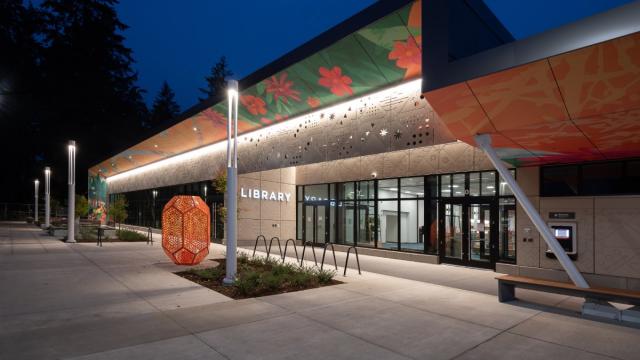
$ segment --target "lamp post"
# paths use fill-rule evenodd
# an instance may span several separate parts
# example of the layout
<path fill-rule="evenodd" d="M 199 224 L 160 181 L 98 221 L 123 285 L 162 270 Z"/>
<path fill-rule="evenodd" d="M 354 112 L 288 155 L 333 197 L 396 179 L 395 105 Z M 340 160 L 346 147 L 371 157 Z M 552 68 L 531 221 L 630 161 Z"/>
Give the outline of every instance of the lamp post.
<path fill-rule="evenodd" d="M 237 225 L 237 138 L 238 98 L 238 82 L 235 80 L 228 80 L 228 110 L 227 133 L 227 199 L 228 203 L 227 222 L 227 243 L 226 274 L 223 281 L 226 285 L 235 283 L 236 277 L 237 261 L 236 257 Z M 232 132 L 233 134 L 233 144 L 232 141 Z"/>
<path fill-rule="evenodd" d="M 155 212 L 156 204 L 156 200 L 158 192 L 157 190 L 152 190 L 152 209 L 153 223 L 153 227 L 156 227 L 156 217 Z"/>
<path fill-rule="evenodd" d="M 45 228 L 49 228 L 50 224 L 50 178 L 51 172 L 50 167 L 45 167 L 44 171 L 45 179 Z"/>
<path fill-rule="evenodd" d="M 38 222 L 38 206 L 39 186 L 39 181 L 37 178 L 35 181 L 34 179 L 35 197 L 35 207 L 34 220 L 34 224 L 37 224 Z"/>
<path fill-rule="evenodd" d="M 67 217 L 68 221 L 67 232 L 67 238 L 66 242 L 75 243 L 75 174 L 76 152 L 76 145 L 74 140 L 70 140 L 68 146 L 68 213 Z"/>

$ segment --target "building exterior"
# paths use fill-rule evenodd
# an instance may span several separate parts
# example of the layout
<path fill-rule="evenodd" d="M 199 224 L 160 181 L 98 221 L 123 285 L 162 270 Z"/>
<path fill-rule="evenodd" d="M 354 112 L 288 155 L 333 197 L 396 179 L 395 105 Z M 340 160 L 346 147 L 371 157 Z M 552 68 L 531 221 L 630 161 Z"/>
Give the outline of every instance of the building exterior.
<path fill-rule="evenodd" d="M 517 42 L 481 2 L 432 0 L 379 2 L 240 81 L 239 133 L 238 242 L 252 245 L 257 236 L 358 246 L 368 253 L 436 263 L 453 263 L 542 278 L 567 280 L 567 276 L 507 186 L 474 140 L 476 134 L 490 134 L 494 148 L 589 284 L 634 289 L 640 289 L 640 227 L 635 220 L 640 214 L 640 23 L 640 3 L 632 3 Z M 215 238 L 222 238 L 221 207 L 225 199 L 215 180 L 226 173 L 226 99 L 212 99 L 187 111 L 178 123 L 90 169 L 90 200 L 95 216 L 104 220 L 109 198 L 125 193 L 129 201 L 129 223 L 158 227 L 161 208 L 174 194 L 200 194 L 218 215 L 214 217 Z"/>

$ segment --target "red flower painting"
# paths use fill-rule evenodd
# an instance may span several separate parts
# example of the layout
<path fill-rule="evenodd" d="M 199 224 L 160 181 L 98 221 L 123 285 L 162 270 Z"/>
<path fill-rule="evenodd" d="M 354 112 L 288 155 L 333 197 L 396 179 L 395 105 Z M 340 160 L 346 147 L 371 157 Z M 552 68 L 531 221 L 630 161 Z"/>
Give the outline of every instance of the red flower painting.
<path fill-rule="evenodd" d="M 253 115 L 265 115 L 267 112 L 265 105 L 267 104 L 261 98 L 250 95 L 244 95 L 240 97 L 240 101 L 247 111 Z"/>
<path fill-rule="evenodd" d="M 400 68 L 406 69 L 404 78 L 409 78 L 421 74 L 421 68 L 422 56 L 419 44 L 421 41 L 421 36 L 418 36 L 414 39 L 413 37 L 409 37 L 406 42 L 399 41 L 395 41 L 393 49 L 388 56 L 389 60 L 396 60 L 396 66 Z"/>
<path fill-rule="evenodd" d="M 319 106 L 320 105 L 320 101 L 318 98 L 312 97 L 307 97 L 306 103 L 312 108 L 315 108 Z"/>
<path fill-rule="evenodd" d="M 266 92 L 273 94 L 273 97 L 276 102 L 281 98 L 283 103 L 287 104 L 289 98 L 297 101 L 301 100 L 299 96 L 300 92 L 296 90 L 292 89 L 293 83 L 291 80 L 287 80 L 287 72 L 282 72 L 279 78 L 277 76 L 273 76 L 269 79 L 265 80 Z"/>
<path fill-rule="evenodd" d="M 321 86 L 329 88 L 332 93 L 337 96 L 353 95 L 353 89 L 349 86 L 352 82 L 352 79 L 348 76 L 342 74 L 341 68 L 335 65 L 332 69 L 328 69 L 324 67 L 320 67 L 319 70 L 321 77 L 318 82 Z"/>
<path fill-rule="evenodd" d="M 202 115 L 209 120 L 215 124 L 217 124 L 226 125 L 227 121 L 226 122 L 226 117 L 211 108 L 208 108 L 202 112 Z"/>

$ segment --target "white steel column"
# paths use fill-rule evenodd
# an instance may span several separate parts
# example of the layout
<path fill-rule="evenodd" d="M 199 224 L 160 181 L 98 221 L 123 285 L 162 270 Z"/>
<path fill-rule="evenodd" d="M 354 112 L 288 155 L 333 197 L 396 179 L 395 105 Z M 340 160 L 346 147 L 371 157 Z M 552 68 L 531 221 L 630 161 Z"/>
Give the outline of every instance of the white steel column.
<path fill-rule="evenodd" d="M 45 228 L 49 228 L 50 226 L 50 178 L 51 172 L 50 167 L 45 167 L 44 173 L 45 175 Z"/>
<path fill-rule="evenodd" d="M 588 284 L 582 275 L 577 269 L 573 263 L 552 233 L 550 229 L 511 174 L 502 162 L 491 145 L 491 137 L 487 134 L 475 135 L 475 141 L 486 154 L 503 179 L 507 182 L 516 198 L 535 226 L 570 278 L 577 287 L 584 288 L 589 288 Z"/>
<path fill-rule="evenodd" d="M 66 242 L 75 243 L 75 173 L 76 151 L 75 141 L 70 140 L 68 146 L 68 213 L 67 217 L 68 221 L 67 232 L 67 238 Z"/>
<path fill-rule="evenodd" d="M 228 80 L 228 105 L 227 138 L 227 199 L 228 203 L 227 208 L 227 233 L 226 256 L 226 275 L 223 281 L 226 284 L 232 284 L 236 282 L 237 260 L 236 256 L 237 246 L 237 149 L 238 93 L 238 82 L 235 80 Z"/>
<path fill-rule="evenodd" d="M 34 224 L 37 224 L 38 222 L 38 209 L 39 185 L 39 181 L 37 178 L 35 181 L 34 179 L 35 195 L 35 209 L 34 220 Z"/>

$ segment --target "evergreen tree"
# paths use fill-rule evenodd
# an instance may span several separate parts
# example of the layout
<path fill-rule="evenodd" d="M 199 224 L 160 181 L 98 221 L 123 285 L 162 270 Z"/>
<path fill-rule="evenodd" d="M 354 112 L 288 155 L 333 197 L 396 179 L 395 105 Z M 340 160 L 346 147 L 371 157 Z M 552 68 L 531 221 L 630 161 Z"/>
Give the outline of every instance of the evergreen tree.
<path fill-rule="evenodd" d="M 199 101 L 203 101 L 211 98 L 215 98 L 222 94 L 224 94 L 227 86 L 226 82 L 229 77 L 233 75 L 233 72 L 229 69 L 227 61 L 225 56 L 221 56 L 215 65 L 211 68 L 211 72 L 209 76 L 205 77 L 205 80 L 207 84 L 207 88 L 201 88 L 199 89 L 202 93 L 206 95 L 204 98 L 199 98 Z"/>
<path fill-rule="evenodd" d="M 142 96 L 143 90 L 136 85 L 137 74 L 132 68 L 133 63 L 132 50 L 125 46 L 123 32 L 128 28 L 118 18 L 115 8 L 116 0 L 45 0 L 41 6 L 44 16 L 45 26 L 39 38 L 43 39 L 42 66 L 44 80 L 40 87 L 42 91 L 39 102 L 42 106 L 43 133 L 47 135 L 43 152 L 49 164 L 64 169 L 66 157 L 60 146 L 70 139 L 76 140 L 79 147 L 77 169 L 85 169 L 102 160 L 106 155 L 120 151 L 138 141 L 141 133 L 142 118 L 147 112 Z M 86 171 L 78 171 L 77 184 L 87 184 Z M 64 183 L 64 177 L 59 175 L 54 181 Z"/>
<path fill-rule="evenodd" d="M 154 100 L 152 109 L 149 117 L 149 121 L 145 126 L 150 128 L 163 122 L 176 119 L 180 113 L 180 108 L 175 99 L 175 95 L 173 91 L 170 87 L 167 81 L 164 81 L 157 95 Z"/>
<path fill-rule="evenodd" d="M 40 174 L 44 165 L 36 160 L 39 152 L 37 147 L 41 137 L 39 117 L 35 109 L 38 103 L 35 94 L 41 83 L 39 63 L 42 46 L 35 35 L 40 32 L 42 24 L 41 13 L 31 5 L 25 6 L 23 0 L 2 0 L 0 4 L 0 153 L 5 154 L 3 158 L 3 167 L 10 170 L 12 176 L 0 176 L 0 200 L 12 202 L 31 198 L 33 191 L 32 180 Z"/>

